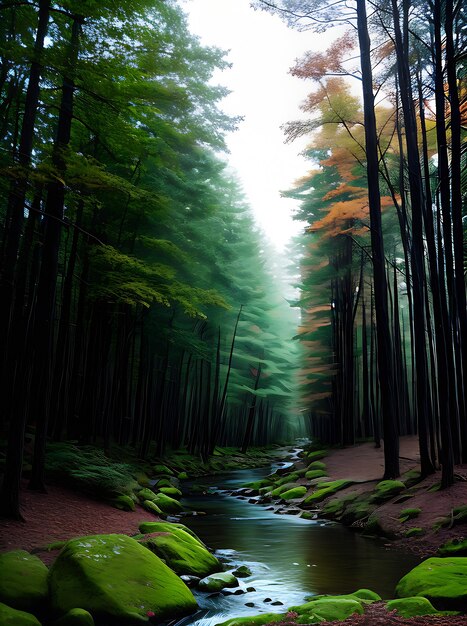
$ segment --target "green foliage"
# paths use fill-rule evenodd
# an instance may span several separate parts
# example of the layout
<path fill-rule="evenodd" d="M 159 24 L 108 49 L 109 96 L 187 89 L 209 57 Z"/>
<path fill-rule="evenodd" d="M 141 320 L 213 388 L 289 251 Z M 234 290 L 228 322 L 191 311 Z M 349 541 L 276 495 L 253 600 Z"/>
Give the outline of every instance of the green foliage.
<path fill-rule="evenodd" d="M 88 446 L 78 447 L 74 445 L 65 443 L 61 444 L 54 443 L 49 445 L 47 457 L 47 471 L 56 478 L 75 488 L 95 496 L 110 499 L 121 494 L 129 495 L 139 488 L 135 479 L 136 469 L 129 465 L 115 462 L 105 456 L 104 452 L 93 447 Z"/>
<path fill-rule="evenodd" d="M 399 521 L 404 522 L 411 519 L 416 518 L 421 513 L 421 509 L 419 508 L 408 508 L 401 511 L 399 517 Z"/>

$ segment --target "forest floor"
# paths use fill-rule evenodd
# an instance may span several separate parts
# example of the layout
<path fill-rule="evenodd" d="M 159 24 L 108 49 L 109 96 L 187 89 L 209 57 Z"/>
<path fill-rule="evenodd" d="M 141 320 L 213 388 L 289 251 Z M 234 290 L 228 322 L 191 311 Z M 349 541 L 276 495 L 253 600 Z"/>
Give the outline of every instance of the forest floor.
<path fill-rule="evenodd" d="M 20 548 L 37 553 L 46 564 L 50 565 L 58 553 L 60 545 L 50 551 L 46 548 L 51 544 L 79 536 L 94 534 L 121 533 L 131 535 L 138 533 L 138 525 L 143 521 L 153 521 L 158 518 L 138 506 L 135 512 L 120 511 L 107 504 L 62 486 L 50 484 L 47 494 L 28 491 L 26 481 L 22 493 L 22 510 L 25 522 L 0 520 L 0 552 Z M 389 543 L 426 557 L 436 555 L 437 548 L 450 538 L 462 538 L 467 527 L 465 524 L 432 530 L 436 520 L 450 515 L 454 507 L 467 503 L 467 466 L 456 466 L 456 482 L 449 490 L 432 492 L 430 488 L 441 480 L 439 472 L 416 485 L 415 494 L 403 505 L 391 501 L 378 507 L 378 518 L 382 527 L 396 538 Z M 348 479 L 356 482 L 348 490 L 371 491 L 382 476 L 384 465 L 384 449 L 376 449 L 373 443 L 364 443 L 352 448 L 330 450 L 325 459 L 329 480 Z M 388 612 L 378 602 L 362 616 L 357 615 L 333 624 L 345 626 L 389 626 L 403 624 L 407 626 L 467 626 L 467 616 L 402 618 Z M 400 444 L 401 473 L 417 468 L 419 460 L 417 437 L 403 437 Z M 421 513 L 417 518 L 403 524 L 398 520 L 401 509 L 407 506 L 421 508 Z M 410 525 L 423 528 L 425 534 L 420 537 L 403 538 L 403 534 Z"/>
<path fill-rule="evenodd" d="M 119 510 L 104 502 L 94 499 L 62 486 L 50 485 L 46 494 L 28 490 L 25 480 L 21 496 L 22 512 L 25 522 L 0 519 L 0 552 L 17 549 L 38 552 L 40 557 L 47 565 L 51 564 L 58 554 L 58 549 L 48 551 L 46 547 L 55 542 L 67 540 L 76 537 L 94 534 L 107 534 L 112 533 L 134 535 L 138 533 L 138 525 L 143 521 L 156 521 L 157 517 L 138 506 L 135 512 Z"/>
<path fill-rule="evenodd" d="M 413 495 L 402 504 L 395 498 L 386 503 L 380 505 L 376 512 L 380 525 L 388 535 L 396 538 L 389 544 L 425 557 L 435 555 L 438 548 L 449 539 L 464 539 L 467 534 L 467 526 L 450 524 L 437 530 L 433 528 L 439 520 L 452 516 L 452 509 L 467 504 L 467 465 L 460 465 L 455 468 L 456 483 L 447 490 L 430 491 L 442 480 L 439 471 L 418 483 L 410 491 Z M 372 490 L 377 482 L 381 480 L 384 469 L 384 448 L 377 449 L 371 441 L 352 448 L 331 450 L 325 459 L 326 467 L 329 480 L 348 479 L 356 483 L 346 490 L 342 490 L 339 495 L 352 491 L 364 492 Z M 401 474 L 413 469 L 419 469 L 418 437 L 401 437 L 400 442 L 400 458 Z M 402 510 L 409 507 L 421 509 L 420 514 L 414 519 L 401 523 L 399 517 Z M 412 527 L 421 528 L 424 534 L 420 536 L 404 537 L 405 532 Z"/>

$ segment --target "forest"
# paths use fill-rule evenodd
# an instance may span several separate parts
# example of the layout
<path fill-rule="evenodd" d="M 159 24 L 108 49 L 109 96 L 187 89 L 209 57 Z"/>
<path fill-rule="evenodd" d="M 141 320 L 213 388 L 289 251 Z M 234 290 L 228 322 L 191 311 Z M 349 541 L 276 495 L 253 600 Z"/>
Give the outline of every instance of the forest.
<path fill-rule="evenodd" d="M 243 506 L 264 505 L 305 522 L 328 519 L 403 543 L 413 537 L 420 557 L 456 558 L 457 575 L 467 576 L 462 524 L 467 523 L 467 246 L 467 137 L 466 12 L 461 0 L 251 0 L 251 11 L 298 33 L 309 32 L 310 50 L 291 65 L 290 74 L 310 87 L 299 118 L 283 124 L 285 142 L 306 141 L 307 170 L 299 171 L 281 195 L 295 201 L 294 219 L 303 226 L 281 256 L 258 225 L 237 173 L 230 167 L 227 139 L 243 122 L 242 113 L 227 115 L 222 104 L 229 90 L 217 81 L 230 68 L 227 49 L 204 45 L 188 24 L 189 3 L 178 0 L 0 0 L 0 562 L 14 570 L 14 549 L 37 548 L 22 535 L 33 517 L 42 528 L 39 546 L 68 540 L 47 576 L 51 596 L 33 611 L 0 583 L 0 624 L 24 624 L 5 611 L 28 610 L 38 624 L 59 626 L 126 625 L 193 613 L 196 603 L 183 586 L 173 606 L 144 605 L 127 613 L 69 600 L 59 588 L 59 563 L 72 556 L 76 536 L 127 537 L 132 514 L 153 515 L 136 529 L 152 537 L 129 550 L 146 573 L 147 547 L 168 571 L 157 576 L 178 589 L 179 577 L 198 594 L 231 588 L 225 563 L 205 547 L 213 540 L 220 551 L 230 539 L 209 534 L 187 511 L 208 509 L 213 487 L 247 502 Z M 380 607 L 373 596 L 335 596 L 318 607 L 322 593 L 351 593 L 321 581 L 312 590 L 318 599 L 289 608 L 288 617 L 301 623 L 343 619 L 368 610 L 374 624 L 381 623 Z M 75 492 L 124 516 L 104 527 L 83 522 L 73 532 L 56 534 L 49 514 L 42 519 L 38 502 L 53 502 L 58 489 L 65 500 Z M 424 588 L 416 594 L 407 577 L 424 578 L 407 564 L 389 574 L 399 597 L 423 596 L 435 612 L 458 612 L 448 623 L 466 624 L 467 602 L 456 590 L 441 599 Z M 243 616 L 229 611 L 231 626 L 275 622 Z M 312 49 L 314 34 L 329 33 L 327 49 Z M 221 474 L 227 471 L 238 490 L 225 486 Z M 403 523 L 420 515 L 420 527 L 409 528 Z M 204 584 L 205 576 L 220 577 L 222 585 Z M 411 497 L 410 508 L 400 512 L 399 503 Z M 406 608 L 400 618 L 422 615 Z"/>

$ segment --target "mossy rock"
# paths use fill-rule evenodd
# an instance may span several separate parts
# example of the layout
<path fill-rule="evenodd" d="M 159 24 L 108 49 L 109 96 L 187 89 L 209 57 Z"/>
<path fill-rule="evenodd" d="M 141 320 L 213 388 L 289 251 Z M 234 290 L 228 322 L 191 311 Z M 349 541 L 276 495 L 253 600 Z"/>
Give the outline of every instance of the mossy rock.
<path fill-rule="evenodd" d="M 307 598 L 307 601 L 310 602 L 322 599 L 334 599 L 332 598 L 347 599 L 354 600 L 358 602 L 363 606 L 375 602 L 383 600 L 380 595 L 369 589 L 363 588 L 348 594 L 344 594 L 337 596 L 327 595 L 325 594 L 314 596 Z"/>
<path fill-rule="evenodd" d="M 160 492 L 173 498 L 179 500 L 182 496 L 182 492 L 178 489 L 174 487 L 160 487 Z"/>
<path fill-rule="evenodd" d="M 157 494 L 155 492 L 148 488 L 142 488 L 137 494 L 138 500 L 143 501 L 148 500 L 153 501 L 157 498 Z"/>
<path fill-rule="evenodd" d="M 317 503 L 334 494 L 338 491 L 345 488 L 350 485 L 353 484 L 352 481 L 346 480 L 338 480 L 327 482 L 317 484 L 317 490 L 305 499 L 303 502 L 304 505 L 309 505 Z"/>
<path fill-rule="evenodd" d="M 383 480 L 378 483 L 375 488 L 374 493 L 374 499 L 379 502 L 384 501 L 390 499 L 394 497 L 406 489 L 405 483 L 397 480 Z"/>
<path fill-rule="evenodd" d="M 136 480 L 138 484 L 142 487 L 149 487 L 150 483 L 150 479 L 146 473 L 144 472 L 137 472 L 135 475 Z"/>
<path fill-rule="evenodd" d="M 358 499 L 347 506 L 341 517 L 341 521 L 346 524 L 350 524 L 356 521 L 362 520 L 370 516 L 376 507 L 367 498 L 358 501 Z"/>
<path fill-rule="evenodd" d="M 158 493 L 154 501 L 155 504 L 165 513 L 178 513 L 184 510 L 179 501 L 163 493 Z"/>
<path fill-rule="evenodd" d="M 163 559 L 168 566 L 179 575 L 193 575 L 201 578 L 218 571 L 222 569 L 222 565 L 214 555 L 210 553 L 204 545 L 184 530 L 179 528 L 172 528 L 167 532 L 156 536 L 152 536 L 146 540 L 142 540 L 144 545 L 162 559 Z"/>
<path fill-rule="evenodd" d="M 303 497 L 306 493 L 308 489 L 304 486 L 298 486 L 283 492 L 280 497 L 284 500 L 298 499 Z"/>
<path fill-rule="evenodd" d="M 438 556 L 467 556 L 467 539 L 451 539 L 438 548 Z"/>
<path fill-rule="evenodd" d="M 272 481 L 267 479 L 262 479 L 257 481 L 251 482 L 245 484 L 244 487 L 255 490 L 259 491 L 260 489 L 270 487 L 272 483 Z"/>
<path fill-rule="evenodd" d="M 295 483 L 287 483 L 283 485 L 280 485 L 282 486 L 276 488 L 269 492 L 272 497 L 276 497 L 283 496 L 281 495 L 291 489 L 298 487 L 299 486 Z"/>
<path fill-rule="evenodd" d="M 303 511 L 300 515 L 301 518 L 308 520 L 314 520 L 316 514 L 306 511 Z"/>
<path fill-rule="evenodd" d="M 320 460 L 326 456 L 328 452 L 327 450 L 318 450 L 316 451 L 308 452 L 307 451 L 306 456 L 309 461 L 316 461 Z"/>
<path fill-rule="evenodd" d="M 345 503 L 342 499 L 334 498 L 326 503 L 323 507 L 322 512 L 325 516 L 334 518 L 338 518 L 343 512 L 345 507 Z"/>
<path fill-rule="evenodd" d="M 0 554 L 0 601 L 15 609 L 33 613 L 39 612 L 46 606 L 48 599 L 48 587 L 47 582 L 48 568 L 38 557 L 23 550 L 17 550 Z"/>
<path fill-rule="evenodd" d="M 163 515 L 162 511 L 156 503 L 150 500 L 144 500 L 141 504 L 142 507 L 149 512 L 151 512 L 155 514 L 156 515 Z"/>
<path fill-rule="evenodd" d="M 0 626 L 42 626 L 35 616 L 29 613 L 15 609 L 1 602 L 0 603 Z"/>
<path fill-rule="evenodd" d="M 422 477 L 422 475 L 420 471 L 416 470 L 409 470 L 409 471 L 403 474 L 402 479 L 407 488 L 414 486 L 416 484 L 421 481 Z"/>
<path fill-rule="evenodd" d="M 154 486 L 157 490 L 159 490 L 163 488 L 172 488 L 175 486 L 174 483 L 175 479 L 173 478 L 164 477 L 159 479 L 158 479 Z"/>
<path fill-rule="evenodd" d="M 249 567 L 245 565 L 241 565 L 243 566 L 240 566 L 231 573 L 235 576 L 235 577 L 240 578 L 248 577 L 252 575 L 252 573 Z"/>
<path fill-rule="evenodd" d="M 325 477 L 327 473 L 323 470 L 317 469 L 313 469 L 315 470 L 310 470 L 305 472 L 305 478 L 310 479 L 308 480 L 313 480 L 317 478 Z"/>
<path fill-rule="evenodd" d="M 438 614 L 438 612 L 427 598 L 423 597 L 409 597 L 405 598 L 391 600 L 386 603 L 387 610 L 390 611 L 396 610 L 398 616 L 405 618 L 409 618 L 417 616 Z"/>
<path fill-rule="evenodd" d="M 396 597 L 405 597 L 422 596 L 426 598 L 439 610 L 456 610 L 465 611 L 467 607 L 467 557 L 431 557 L 414 568 L 399 581 L 396 588 Z"/>
<path fill-rule="evenodd" d="M 69 611 L 63 616 L 55 622 L 54 621 L 53 626 L 94 626 L 94 620 L 91 614 L 87 611 L 83 609 L 78 608 L 74 608 Z"/>
<path fill-rule="evenodd" d="M 299 617 L 296 623 L 311 623 L 319 621 L 333 621 L 335 620 L 342 621 L 354 614 L 363 614 L 364 610 L 361 601 L 355 598 L 344 598 L 341 596 L 329 596 L 313 600 L 305 604 L 288 608 L 289 610 L 298 613 Z"/>
<path fill-rule="evenodd" d="M 232 588 L 238 586 L 238 581 L 236 577 L 232 574 L 225 572 L 218 572 L 220 573 L 215 573 L 200 580 L 198 584 L 198 588 L 200 591 L 211 592 L 215 592 L 220 591 L 225 588 Z"/>
<path fill-rule="evenodd" d="M 135 511 L 135 503 L 133 499 L 129 496 L 124 494 L 121 494 L 115 498 L 110 501 L 110 504 L 115 508 L 126 511 Z"/>
<path fill-rule="evenodd" d="M 165 465 L 159 464 L 158 464 L 153 467 L 153 471 L 155 475 L 172 475 L 175 473 Z"/>
<path fill-rule="evenodd" d="M 230 619 L 217 625 L 218 626 L 262 626 L 266 624 L 282 621 L 284 618 L 284 614 L 278 614 L 268 613 L 255 616 L 251 616 L 235 618 Z"/>
<path fill-rule="evenodd" d="M 163 532 L 175 533 L 177 530 L 181 530 L 185 533 L 189 535 L 202 545 L 205 546 L 201 539 L 195 534 L 193 530 L 184 525 L 179 523 L 169 522 L 145 522 L 147 521 L 139 523 L 139 530 L 143 535 L 146 534 L 158 532 L 160 533 Z"/>
<path fill-rule="evenodd" d="M 419 527 L 413 527 L 409 529 L 404 533 L 404 536 L 408 538 L 412 537 L 421 536 L 425 534 L 425 530 L 423 528 Z"/>
<path fill-rule="evenodd" d="M 116 535 L 94 535 L 71 540 L 67 543 L 51 568 L 49 574 L 50 597 L 53 610 L 60 615 L 78 606 L 90 612 L 98 621 L 123 623 L 128 626 L 147 621 L 147 612 L 152 611 L 161 619 L 187 615 L 196 610 L 197 604 L 191 592 L 173 571 L 149 550 L 130 537 Z"/>
<path fill-rule="evenodd" d="M 313 461 L 308 465 L 307 470 L 311 471 L 314 470 L 326 470 L 326 465 L 324 462 L 320 461 Z"/>
<path fill-rule="evenodd" d="M 299 477 L 298 473 L 294 472 L 293 472 L 282 477 L 277 480 L 274 481 L 274 487 L 278 487 L 282 486 L 286 484 L 295 483 L 299 478 Z"/>
<path fill-rule="evenodd" d="M 187 472 L 183 471 L 179 473 L 178 472 L 177 478 L 180 480 L 186 480 L 188 479 L 188 475 Z"/>
<path fill-rule="evenodd" d="M 404 522 L 414 518 L 418 517 L 421 512 L 421 508 L 407 508 L 403 510 L 402 510 L 399 516 L 399 521 L 403 523 Z"/>

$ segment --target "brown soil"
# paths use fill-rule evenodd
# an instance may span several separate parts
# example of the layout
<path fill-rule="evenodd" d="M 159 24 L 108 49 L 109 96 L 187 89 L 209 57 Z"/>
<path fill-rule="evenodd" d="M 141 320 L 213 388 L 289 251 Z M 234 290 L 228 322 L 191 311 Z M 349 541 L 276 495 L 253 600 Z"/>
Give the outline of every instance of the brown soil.
<path fill-rule="evenodd" d="M 49 485 L 47 494 L 28 491 L 25 482 L 21 496 L 22 512 L 25 522 L 0 519 L 0 552 L 20 548 L 29 551 L 40 551 L 40 558 L 49 565 L 58 552 L 42 550 L 50 543 L 85 535 L 115 533 L 131 535 L 138 533 L 138 524 L 143 521 L 154 521 L 158 519 L 140 507 L 134 512 L 122 511 L 61 486 Z"/>
<path fill-rule="evenodd" d="M 434 530 L 433 526 L 438 519 L 451 516 L 453 508 L 467 503 L 467 465 L 456 466 L 456 483 L 447 490 L 429 491 L 430 488 L 440 482 L 441 476 L 439 471 L 425 479 L 409 490 L 413 496 L 401 504 L 397 497 L 379 507 L 375 512 L 382 527 L 391 536 L 397 537 L 391 544 L 423 556 L 433 556 L 439 547 L 449 539 L 467 537 L 467 526 L 461 525 Z M 325 460 L 328 474 L 331 480 L 342 479 L 350 479 L 360 483 L 340 492 L 340 494 L 353 491 L 371 491 L 376 483 L 382 478 L 384 466 L 384 448 L 376 449 L 373 443 L 365 443 L 352 448 L 332 450 Z M 401 474 L 412 469 L 419 469 L 419 460 L 418 441 L 416 437 L 403 437 L 400 441 L 400 456 Z M 401 511 L 407 508 L 420 508 L 421 512 L 417 518 L 401 523 L 398 519 Z M 412 527 L 422 528 L 426 533 L 422 536 L 408 539 L 404 537 L 405 532 Z"/>

